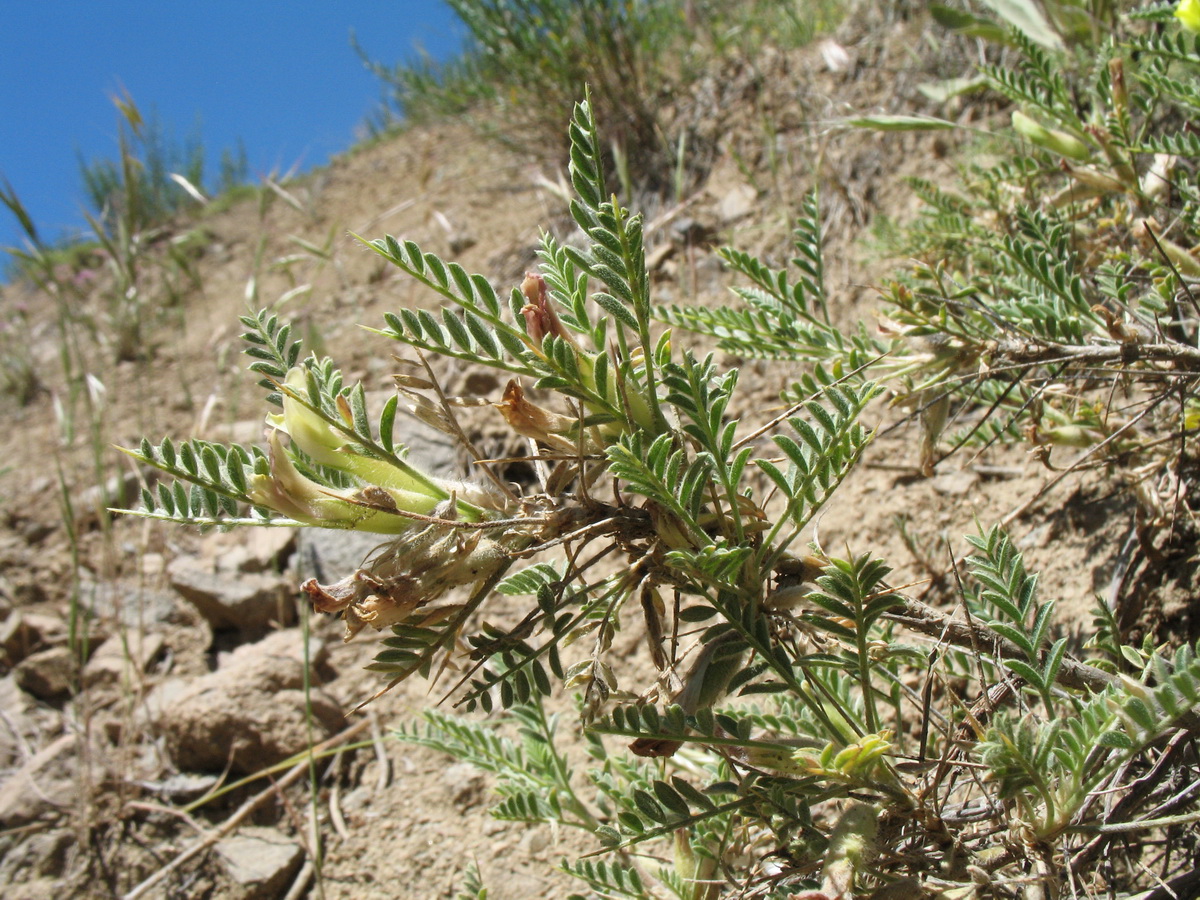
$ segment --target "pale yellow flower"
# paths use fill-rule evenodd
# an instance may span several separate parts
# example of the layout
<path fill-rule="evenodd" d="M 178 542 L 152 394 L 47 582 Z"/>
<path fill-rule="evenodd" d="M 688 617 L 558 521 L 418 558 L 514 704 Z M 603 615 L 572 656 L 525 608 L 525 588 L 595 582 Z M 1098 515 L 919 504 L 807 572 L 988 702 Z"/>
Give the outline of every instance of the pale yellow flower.
<path fill-rule="evenodd" d="M 433 499 L 430 506 L 449 495 L 432 487 L 433 479 L 428 479 L 424 482 L 384 460 L 375 459 L 355 451 L 347 438 L 299 399 L 308 396 L 307 377 L 303 368 L 295 367 L 289 371 L 282 387 L 283 414 L 270 414 L 266 417 L 267 425 L 288 434 L 295 445 L 318 464 L 345 472 L 364 482 L 391 489 L 429 495 Z"/>
<path fill-rule="evenodd" d="M 1200 34 L 1200 0 L 1180 0 L 1174 14 L 1179 20 L 1183 28 L 1194 34 Z"/>

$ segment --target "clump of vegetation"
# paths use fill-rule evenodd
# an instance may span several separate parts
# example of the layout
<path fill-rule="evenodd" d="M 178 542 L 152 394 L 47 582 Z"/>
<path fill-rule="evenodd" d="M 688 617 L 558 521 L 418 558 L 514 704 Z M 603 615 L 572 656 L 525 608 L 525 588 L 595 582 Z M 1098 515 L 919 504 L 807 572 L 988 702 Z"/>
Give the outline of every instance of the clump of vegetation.
<path fill-rule="evenodd" d="M 882 395 L 921 419 L 926 471 L 958 448 L 1001 441 L 1026 442 L 1063 478 L 1085 466 L 1103 467 L 1131 484 L 1145 553 L 1192 549 L 1197 308 L 1190 296 L 1199 223 L 1185 160 L 1200 153 L 1183 124 L 1200 105 L 1200 41 L 1172 26 L 1168 7 L 1120 19 L 1102 41 L 1082 45 L 1044 17 L 985 23 L 1011 49 L 978 73 L 988 88 L 1014 102 L 1012 152 L 970 171 L 956 192 L 915 182 L 933 210 L 912 232 L 921 264 L 888 287 L 881 330 L 835 325 L 828 311 L 816 193 L 799 212 L 791 267 L 778 270 L 735 248 L 722 255 L 745 280 L 738 307 L 656 305 L 645 265 L 641 218 L 612 199 L 592 104 L 578 104 L 570 125 L 571 214 L 583 237 L 578 246 L 543 237 L 539 270 L 506 292 L 408 241 L 384 236 L 366 246 L 443 299 L 443 309 L 388 313 L 378 334 L 415 350 L 377 416 L 329 359 L 305 358 L 289 327 L 267 312 L 245 318 L 247 349 L 274 411 L 267 450 L 198 441 L 143 443 L 131 455 L 177 479 L 145 493 L 141 515 L 207 527 L 277 524 L 359 529 L 390 536 L 362 567 L 338 582 L 303 586 L 316 609 L 343 614 L 350 634 L 371 626 L 388 634 L 371 665 L 390 685 L 413 675 L 454 672 L 450 696 L 464 709 L 503 710 L 519 738 L 498 735 L 499 725 L 433 711 L 399 738 L 440 748 L 498 774 L 498 818 L 559 824 L 591 833 L 606 856 L 561 863 L 593 896 L 648 898 L 910 896 L 1056 896 L 1103 880 L 1120 896 L 1188 883 L 1195 832 L 1200 646 L 1135 638 L 1121 608 L 1100 601 L 1085 641 L 1068 638 L 1004 527 L 982 526 L 955 571 L 952 616 L 889 581 L 889 565 L 862 547 L 838 556 L 804 543 L 807 526 L 852 473 L 873 436 L 871 402 Z M 539 484 L 523 492 L 470 445 L 456 411 L 481 399 L 447 397 L 428 356 L 473 361 L 512 378 L 494 408 L 532 448 Z M 662 323 L 696 332 L 737 353 L 786 361 L 794 373 L 784 413 L 763 421 L 738 403 L 738 370 L 687 348 Z M 482 473 L 478 480 L 450 483 L 412 465 L 395 433 L 399 406 L 460 441 Z M 577 692 L 592 768 L 574 777 L 542 701 L 558 684 Z M 617 630 L 635 626 L 645 634 L 645 676 L 622 682 L 608 659 Z M 497 594 L 521 615 L 506 629 L 479 616 Z M 876 117 L 861 124 L 908 128 L 928 121 Z M 526 396 L 527 382 L 558 397 L 551 407 Z M 630 743 L 617 753 L 603 735 Z"/>
<path fill-rule="evenodd" d="M 81 174 L 93 212 L 83 212 L 92 236 L 87 241 L 71 238 L 57 245 L 42 236 L 14 188 L 6 183 L 0 200 L 16 219 L 25 237 L 25 246 L 5 248 L 14 277 L 28 281 L 54 299 L 63 371 L 71 396 L 84 396 L 85 361 L 93 345 L 98 345 L 116 361 L 130 361 L 148 355 L 147 328 L 177 306 L 183 294 L 200 286 L 194 263 L 195 250 L 204 242 L 202 229 L 170 227 L 169 220 L 186 205 L 205 203 L 204 150 L 197 138 L 179 147 L 169 140 L 156 118 L 146 119 L 128 95 L 113 98 L 118 111 L 119 159 L 81 162 Z M 45 380 L 32 363 L 29 343 L 5 339 L 11 374 L 0 387 L 26 404 Z M 243 181 L 246 173 L 245 150 L 224 154 L 218 188 L 224 190 Z M 14 318 L 9 333 L 15 336 L 22 321 Z M 98 297 L 102 302 L 96 306 L 87 301 Z"/>
<path fill-rule="evenodd" d="M 420 121 L 474 113 L 487 132 L 557 164 L 569 151 L 562 128 L 577 98 L 590 86 L 597 116 L 606 123 L 605 165 L 632 179 L 634 187 L 661 190 L 679 182 L 679 165 L 706 158 L 686 112 L 681 113 L 691 81 L 720 55 L 733 52 L 748 60 L 768 42 L 799 46 L 841 14 L 840 4 L 825 1 L 800 4 L 762 0 L 732 9 L 726 3 L 676 0 L 447 0 L 466 28 L 465 51 L 444 64 L 425 56 L 390 66 L 371 61 L 360 47 L 359 54 L 386 86 L 380 128 L 398 121 Z"/>
<path fill-rule="evenodd" d="M 136 234 L 164 224 L 176 213 L 203 200 L 210 187 L 206 178 L 206 150 L 197 128 L 182 142 L 177 142 L 155 114 L 144 116 L 129 94 L 112 97 L 118 112 L 118 158 L 80 159 L 80 172 L 87 200 L 99 225 L 106 234 L 112 235 L 123 228 Z M 223 193 L 245 183 L 249 174 L 245 147 L 239 144 L 235 151 L 227 148 L 222 153 L 218 175 L 211 187 L 214 193 Z"/>

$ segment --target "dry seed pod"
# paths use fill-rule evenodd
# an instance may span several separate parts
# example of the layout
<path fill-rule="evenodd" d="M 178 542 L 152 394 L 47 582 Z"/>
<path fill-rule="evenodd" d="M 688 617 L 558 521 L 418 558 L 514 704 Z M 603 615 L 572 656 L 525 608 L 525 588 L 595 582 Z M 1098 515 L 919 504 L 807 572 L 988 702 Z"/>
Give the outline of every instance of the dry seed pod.
<path fill-rule="evenodd" d="M 515 379 L 509 381 L 501 401 L 492 405 L 499 411 L 509 425 L 517 434 L 543 443 L 557 450 L 570 453 L 577 450 L 576 442 L 567 436 L 577 424 L 575 419 L 555 413 L 527 400 L 522 385 Z"/>

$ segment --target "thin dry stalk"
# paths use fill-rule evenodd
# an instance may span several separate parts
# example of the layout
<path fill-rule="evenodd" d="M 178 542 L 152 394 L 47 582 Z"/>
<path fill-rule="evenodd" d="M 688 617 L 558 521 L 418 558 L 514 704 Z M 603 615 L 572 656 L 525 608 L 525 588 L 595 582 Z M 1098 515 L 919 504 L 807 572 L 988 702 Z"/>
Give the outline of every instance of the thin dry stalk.
<path fill-rule="evenodd" d="M 279 780 L 247 801 L 217 828 L 211 831 L 124 895 L 122 900 L 138 900 L 187 862 L 210 848 L 233 831 L 262 805 L 309 772 L 309 757 L 348 742 L 372 725 L 368 717 L 327 740 L 313 747 L 309 753 Z"/>

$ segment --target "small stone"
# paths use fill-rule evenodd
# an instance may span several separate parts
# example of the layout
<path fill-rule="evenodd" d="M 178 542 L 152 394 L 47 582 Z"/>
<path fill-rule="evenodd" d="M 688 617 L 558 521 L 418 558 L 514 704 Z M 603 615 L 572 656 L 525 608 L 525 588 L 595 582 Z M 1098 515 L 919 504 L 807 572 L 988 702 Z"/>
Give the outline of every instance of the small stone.
<path fill-rule="evenodd" d="M 676 251 L 676 244 L 669 242 L 660 244 L 646 255 L 645 264 L 648 272 L 657 273 Z M 661 301 L 668 302 L 672 299 L 668 288 L 663 288 L 658 295 Z M 675 267 L 671 266 L 664 268 L 664 274 L 669 276 Z"/>
<path fill-rule="evenodd" d="M 673 222 L 671 226 L 672 234 L 680 240 L 687 244 L 700 244 L 708 242 L 716 237 L 714 229 L 708 224 L 691 217 L 681 217 Z"/>
<path fill-rule="evenodd" d="M 0 708 L 10 715 L 23 715 L 33 711 L 35 704 L 32 698 L 20 689 L 14 674 L 10 674 L 0 679 Z"/>
<path fill-rule="evenodd" d="M 244 775 L 262 771 L 304 750 L 310 742 L 317 743 L 331 736 L 346 725 L 339 703 L 318 689 L 306 696 L 300 689 L 268 693 L 241 689 L 235 686 L 206 682 L 187 691 L 179 699 L 179 705 L 166 711 L 160 720 L 166 750 L 180 769 L 191 771 L 216 772 L 229 765 L 234 773 Z M 310 731 L 307 709 L 311 711 L 313 727 Z"/>
<path fill-rule="evenodd" d="M 266 430 L 262 418 L 255 418 L 228 424 L 224 423 L 215 423 L 209 426 L 206 436 L 215 441 L 225 443 L 236 443 L 244 446 L 257 445 L 261 446 L 265 444 L 264 435 Z"/>
<path fill-rule="evenodd" d="M 61 699 L 69 693 L 71 686 L 71 675 L 75 667 L 75 662 L 69 649 L 65 645 L 41 651 L 30 655 L 15 667 L 14 676 L 18 687 L 40 700 L 51 702 Z"/>
<path fill-rule="evenodd" d="M 165 712 L 173 707 L 190 686 L 189 678 L 172 677 L 156 685 L 148 692 L 135 713 L 135 726 L 157 726 Z"/>
<path fill-rule="evenodd" d="M 227 874 L 245 893 L 239 895 L 246 900 L 263 900 L 279 897 L 297 872 L 302 862 L 303 852 L 298 843 L 275 829 L 260 827 L 244 827 L 236 834 L 217 843 L 216 850 Z"/>
<path fill-rule="evenodd" d="M 853 61 L 848 51 L 840 44 L 830 38 L 826 38 L 817 45 L 826 68 L 829 72 L 837 74 L 845 74 L 853 68 Z"/>
<path fill-rule="evenodd" d="M 62 879 L 48 878 L 40 878 L 21 882 L 19 886 L 21 900 L 58 900 L 64 895 Z"/>
<path fill-rule="evenodd" d="M 286 567 L 287 561 L 295 548 L 296 528 L 258 528 L 223 534 L 209 535 L 201 546 L 198 568 L 202 570 L 232 576 L 248 573 L 279 573 Z"/>
<path fill-rule="evenodd" d="M 367 557 L 384 544 L 384 536 L 355 531 L 307 528 L 298 537 L 298 549 L 293 563 L 295 571 L 303 578 L 314 577 L 324 583 L 331 583 L 352 574 L 363 565 Z"/>
<path fill-rule="evenodd" d="M 324 641 L 310 634 L 305 648 L 305 638 L 299 628 L 276 631 L 254 644 L 243 644 L 230 652 L 219 654 L 218 669 L 223 679 L 237 681 L 245 686 L 264 691 L 302 688 L 304 681 L 304 664 L 306 657 L 312 670 L 324 664 L 328 656 L 328 650 Z"/>
<path fill-rule="evenodd" d="M 127 471 L 111 477 L 102 485 L 96 484 L 82 491 L 74 502 L 76 526 L 82 528 L 97 524 L 107 508 L 128 508 L 134 504 L 139 495 L 142 480 L 135 471 Z M 148 469 L 144 476 L 147 483 L 152 485 L 156 480 L 157 470 Z"/>
<path fill-rule="evenodd" d="M 353 815 L 362 811 L 371 806 L 376 792 L 375 787 L 364 784 L 346 793 L 341 800 L 341 808 L 344 813 Z"/>
<path fill-rule="evenodd" d="M 931 482 L 933 489 L 940 494 L 951 496 L 967 496 L 979 481 L 978 473 L 968 470 L 960 470 L 936 475 Z"/>
<path fill-rule="evenodd" d="M 535 855 L 545 850 L 551 844 L 551 838 L 547 828 L 541 827 L 536 827 L 525 836 L 522 842 L 523 846 L 523 851 L 531 855 Z"/>
<path fill-rule="evenodd" d="M 449 236 L 449 248 L 452 256 L 460 254 L 474 246 L 478 240 L 471 234 L 464 232 L 458 232 Z"/>
<path fill-rule="evenodd" d="M 75 839 L 69 830 L 52 830 L 33 833 L 3 856 L 3 861 L 0 865 L 0 884 L 13 884 L 17 879 L 12 877 L 20 873 L 21 888 L 31 878 L 50 878 L 62 872 L 67 853 Z"/>
<path fill-rule="evenodd" d="M 453 801 L 460 809 L 467 809 L 482 802 L 484 790 L 484 779 L 479 769 L 468 763 L 456 763 L 445 769 L 441 776 L 443 783 L 447 786 L 451 793 Z"/>
<path fill-rule="evenodd" d="M 0 650 L 10 666 L 15 664 L 37 650 L 43 649 L 48 645 L 65 641 L 67 636 L 67 625 L 61 618 L 22 610 L 15 610 L 0 626 Z"/>
<path fill-rule="evenodd" d="M 136 677 L 146 672 L 152 662 L 161 654 L 165 642 L 162 634 L 133 632 L 123 637 L 119 635 L 112 636 L 100 646 L 84 668 L 83 677 L 84 686 L 90 688 L 101 685 L 130 684 Z"/>
<path fill-rule="evenodd" d="M 1056 537 L 1058 530 L 1055 521 L 1051 520 L 1036 527 L 1016 541 L 1016 546 L 1024 552 L 1035 548 L 1045 548 Z"/>
<path fill-rule="evenodd" d="M 140 570 L 143 575 L 148 578 L 156 578 L 164 573 L 166 569 L 166 560 L 162 553 L 144 553 L 139 562 Z"/>
<path fill-rule="evenodd" d="M 239 572 L 267 572 L 278 573 L 284 569 L 290 556 L 296 548 L 297 528 L 255 528 L 249 530 L 249 534 L 243 536 L 244 559 L 236 566 Z"/>
<path fill-rule="evenodd" d="M 312 689 L 307 697 L 302 689 L 304 670 L 304 646 L 298 628 L 274 634 L 258 643 L 244 645 L 222 657 L 218 670 L 187 683 L 168 703 L 157 703 L 157 726 L 163 737 L 165 748 L 180 769 L 191 771 L 221 771 L 228 763 L 237 774 L 253 773 L 288 758 L 308 746 L 310 737 L 308 710 L 313 720 L 312 740 L 321 741 L 345 726 L 344 714 L 336 700 L 319 689 Z M 326 652 L 323 643 L 310 641 L 309 662 L 315 668 Z"/>
<path fill-rule="evenodd" d="M 22 519 L 17 526 L 17 530 L 26 543 L 32 545 L 38 545 L 57 530 L 57 525 L 53 523 L 40 521 L 32 519 Z"/>
<path fill-rule="evenodd" d="M 721 220 L 725 222 L 731 222 L 746 216 L 754 210 L 758 197 L 758 193 L 752 186 L 745 184 L 739 184 L 727 191 L 719 202 L 717 212 Z"/>
<path fill-rule="evenodd" d="M 489 397 L 498 392 L 500 387 L 499 382 L 495 375 L 486 371 L 471 371 L 464 376 L 462 391 L 466 396 L 475 397 Z"/>
<path fill-rule="evenodd" d="M 228 628 L 250 633 L 265 631 L 274 623 L 288 624 L 294 617 L 296 591 L 286 578 L 275 574 L 251 572 L 232 574 L 219 572 L 190 557 L 180 557 L 168 567 L 171 585 L 184 599 L 193 604 L 203 617 L 216 629 Z"/>
<path fill-rule="evenodd" d="M 12 673 L 0 679 L 0 708 L 5 714 L 5 727 L 0 729 L 0 770 L 7 770 L 17 764 L 27 752 L 28 744 L 37 736 L 38 724 L 32 716 L 36 707 L 34 699 L 19 688 Z M 0 857 L 4 852 L 0 850 Z"/>

